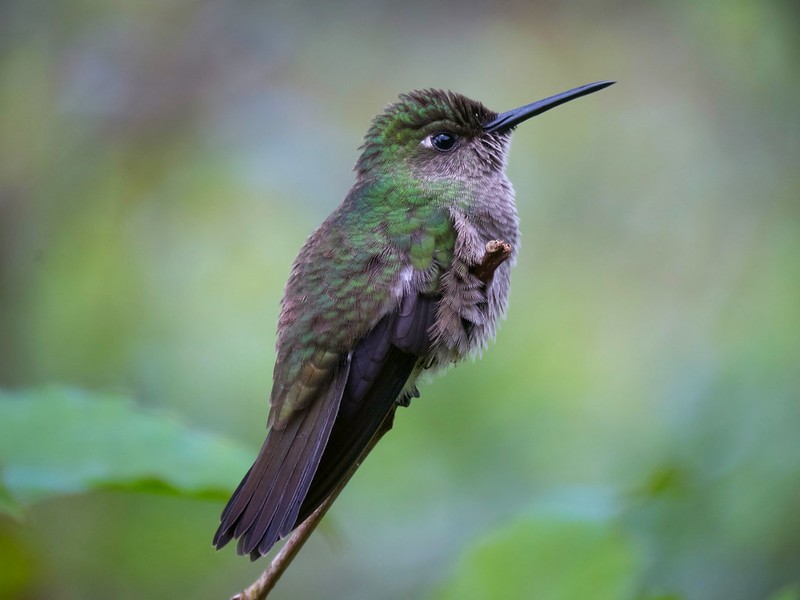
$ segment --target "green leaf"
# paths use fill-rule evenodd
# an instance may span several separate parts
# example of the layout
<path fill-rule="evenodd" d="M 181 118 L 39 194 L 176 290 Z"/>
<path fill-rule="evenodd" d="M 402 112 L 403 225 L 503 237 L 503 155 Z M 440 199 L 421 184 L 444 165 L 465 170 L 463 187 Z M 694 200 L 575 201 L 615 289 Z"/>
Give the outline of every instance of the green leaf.
<path fill-rule="evenodd" d="M 192 429 L 166 413 L 137 406 L 127 398 L 112 394 L 98 394 L 62 387 L 48 387 L 23 391 L 0 391 L 0 461 L 5 485 L 18 502 L 28 504 L 54 495 L 83 492 L 98 488 L 122 488 L 139 491 L 165 491 L 182 495 L 197 495 L 226 498 L 250 464 L 251 452 L 221 437 Z"/>
<path fill-rule="evenodd" d="M 621 531 L 607 522 L 597 521 L 573 520 L 556 517 L 536 517 L 522 520 L 479 539 L 468 548 L 460 560 L 454 577 L 436 598 L 440 600 L 470 600 L 502 598 L 535 598 L 539 600 L 570 600 L 588 598 L 595 600 L 619 600 L 631 596 L 637 575 L 637 562 L 630 542 Z"/>

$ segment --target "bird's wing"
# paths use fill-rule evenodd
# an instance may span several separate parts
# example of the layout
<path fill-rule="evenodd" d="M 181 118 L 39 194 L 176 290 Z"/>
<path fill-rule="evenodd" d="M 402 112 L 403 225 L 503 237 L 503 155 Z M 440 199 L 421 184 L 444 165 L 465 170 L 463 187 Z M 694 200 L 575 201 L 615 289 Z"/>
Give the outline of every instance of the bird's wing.
<path fill-rule="evenodd" d="M 424 294 L 414 286 L 432 287 L 413 277 L 415 269 L 431 269 L 429 285 L 438 266 L 448 263 L 447 257 L 437 255 L 437 242 L 446 247 L 453 228 L 445 210 L 385 201 L 390 191 L 373 182 L 355 187 L 340 206 L 307 241 L 294 264 L 283 298 L 268 422 L 269 433 L 257 459 L 224 510 L 213 544 L 218 548 L 239 537 L 238 551 L 255 558 L 266 553 L 279 538 L 288 534 L 298 521 L 318 506 L 357 461 L 403 391 L 418 362 L 430 345 L 429 334 L 436 310 L 436 297 Z M 388 227 L 390 221 L 406 227 Z"/>
<path fill-rule="evenodd" d="M 435 317 L 437 296 L 410 293 L 406 295 L 397 310 L 385 317 L 357 345 L 351 356 L 351 367 L 338 414 L 318 468 L 301 508 L 297 520 L 298 524 L 310 515 L 347 474 L 350 467 L 360 459 L 365 449 L 402 393 L 420 358 L 428 352 L 431 343 L 430 332 Z"/>
<path fill-rule="evenodd" d="M 297 394 L 291 404 L 293 412 L 281 420 L 281 428 L 272 427 L 256 460 L 226 506 L 213 544 L 219 549 L 233 538 L 240 538 L 237 551 L 254 559 L 266 553 L 278 539 L 286 535 L 321 503 L 359 458 L 402 392 L 420 357 L 426 353 L 430 343 L 429 330 L 435 316 L 436 297 L 409 291 L 398 305 L 357 342 L 352 351 L 335 355 L 318 350 L 301 370 L 305 376 L 288 387 L 286 393 Z"/>

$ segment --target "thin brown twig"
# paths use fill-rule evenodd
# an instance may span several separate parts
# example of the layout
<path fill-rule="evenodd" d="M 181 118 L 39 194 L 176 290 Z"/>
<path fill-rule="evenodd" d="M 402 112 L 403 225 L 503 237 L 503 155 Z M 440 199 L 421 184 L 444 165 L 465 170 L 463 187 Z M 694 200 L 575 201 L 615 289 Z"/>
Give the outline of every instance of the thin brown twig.
<path fill-rule="evenodd" d="M 396 408 L 395 404 L 384 420 L 380 428 L 367 446 L 359 459 L 348 471 L 346 475 L 313 513 L 294 530 L 278 554 L 274 557 L 269 566 L 256 581 L 241 592 L 232 597 L 231 600 L 265 600 L 271 591 L 330 508 L 355 472 L 380 439 L 391 429 Z M 506 242 L 495 239 L 486 244 L 486 250 L 481 263 L 472 267 L 471 272 L 486 285 L 491 280 L 496 269 L 511 256 L 511 246 Z"/>

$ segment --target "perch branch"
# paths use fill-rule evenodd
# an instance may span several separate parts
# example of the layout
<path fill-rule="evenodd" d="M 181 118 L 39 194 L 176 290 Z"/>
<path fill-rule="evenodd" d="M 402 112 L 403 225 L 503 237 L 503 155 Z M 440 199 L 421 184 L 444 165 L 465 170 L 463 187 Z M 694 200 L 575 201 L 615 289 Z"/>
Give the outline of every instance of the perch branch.
<path fill-rule="evenodd" d="M 379 429 L 357 461 L 316 510 L 294 530 L 280 551 L 273 559 L 269 566 L 256 581 L 241 592 L 232 597 L 231 600 L 264 600 L 276 584 L 325 515 L 355 472 L 383 435 L 391 429 L 396 408 L 396 404 L 386 417 Z M 486 244 L 485 253 L 481 263 L 471 268 L 471 272 L 485 284 L 490 282 L 496 269 L 511 256 L 511 246 L 506 242 L 495 239 Z"/>

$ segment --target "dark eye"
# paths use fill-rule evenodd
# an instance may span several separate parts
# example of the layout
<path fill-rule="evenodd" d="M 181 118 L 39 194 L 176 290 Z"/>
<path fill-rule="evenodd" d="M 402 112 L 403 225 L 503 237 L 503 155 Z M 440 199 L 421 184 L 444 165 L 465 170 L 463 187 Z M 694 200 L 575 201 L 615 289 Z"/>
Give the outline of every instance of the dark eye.
<path fill-rule="evenodd" d="M 447 152 L 451 150 L 456 146 L 458 139 L 455 134 L 446 131 L 433 134 L 431 137 L 431 143 L 434 148 L 442 152 Z"/>

